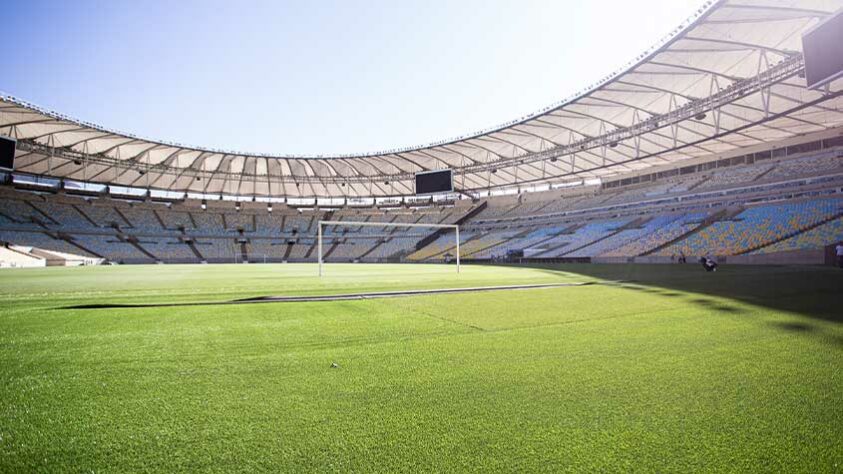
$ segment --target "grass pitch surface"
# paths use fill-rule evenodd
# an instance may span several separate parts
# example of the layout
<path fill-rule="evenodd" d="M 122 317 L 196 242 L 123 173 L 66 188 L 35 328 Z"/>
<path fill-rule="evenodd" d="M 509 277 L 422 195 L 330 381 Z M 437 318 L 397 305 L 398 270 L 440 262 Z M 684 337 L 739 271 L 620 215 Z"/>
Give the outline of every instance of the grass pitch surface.
<path fill-rule="evenodd" d="M 6 270 L 0 274 L 0 471 L 142 472 L 367 471 L 767 471 L 840 472 L 843 467 L 843 272 L 828 267 L 724 267 L 711 275 L 694 266 L 566 265 L 538 268 L 466 266 L 458 276 L 450 265 L 330 265 L 320 281 L 314 265 L 137 266 Z M 330 302 L 102 309 L 66 309 L 81 304 L 219 301 L 270 295 L 300 295 L 557 282 L 599 282 L 589 286 Z"/>

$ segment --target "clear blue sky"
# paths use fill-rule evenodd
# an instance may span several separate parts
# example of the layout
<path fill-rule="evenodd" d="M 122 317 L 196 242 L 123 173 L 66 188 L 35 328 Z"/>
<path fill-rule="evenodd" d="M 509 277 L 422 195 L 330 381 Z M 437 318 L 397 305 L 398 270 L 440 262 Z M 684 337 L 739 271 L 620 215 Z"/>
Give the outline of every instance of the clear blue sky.
<path fill-rule="evenodd" d="M 679 24 L 701 5 L 701 0 L 520 1 L 352 1 L 250 2 L 181 0 L 175 1 L 56 1 L 18 0 L 4 4 L 3 55 L 6 62 L 0 81 L 2 91 L 83 120 L 148 137 L 232 150 L 283 153 L 340 153 L 370 151 L 421 144 L 493 126 L 534 111 L 563 98 L 625 64 Z"/>

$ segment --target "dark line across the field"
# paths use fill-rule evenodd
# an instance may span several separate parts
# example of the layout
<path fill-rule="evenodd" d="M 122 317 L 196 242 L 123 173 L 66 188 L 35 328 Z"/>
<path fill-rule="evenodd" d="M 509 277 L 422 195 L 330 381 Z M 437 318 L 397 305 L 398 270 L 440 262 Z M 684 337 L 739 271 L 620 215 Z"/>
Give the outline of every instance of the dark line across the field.
<path fill-rule="evenodd" d="M 66 306 L 57 309 L 103 309 L 126 308 L 143 308 L 195 306 L 245 304 L 291 302 L 314 302 L 360 300 L 425 295 L 478 292 L 493 291 L 535 289 L 567 287 L 592 285 L 597 282 L 578 282 L 576 283 L 558 283 L 496 286 L 459 288 L 425 289 L 343 294 L 312 296 L 268 296 L 225 301 L 205 302 L 142 303 L 106 303 Z"/>

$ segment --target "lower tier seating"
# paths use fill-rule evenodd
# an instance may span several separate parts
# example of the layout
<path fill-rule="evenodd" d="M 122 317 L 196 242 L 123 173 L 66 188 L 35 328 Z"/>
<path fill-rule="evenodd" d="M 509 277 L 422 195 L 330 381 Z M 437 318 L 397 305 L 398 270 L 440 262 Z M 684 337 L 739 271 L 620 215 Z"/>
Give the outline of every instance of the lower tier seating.
<path fill-rule="evenodd" d="M 606 237 L 633 219 L 612 219 L 587 223 L 570 234 L 561 234 L 548 241 L 543 244 L 547 250 L 535 256 L 545 258 L 555 258 L 566 256 L 574 251 L 599 239 Z"/>
<path fill-rule="evenodd" d="M 831 199 L 820 199 L 790 203 L 757 206 L 747 209 L 728 221 L 716 222 L 683 240 L 660 250 L 657 255 L 668 256 L 683 253 L 689 256 L 712 255 L 734 255 L 753 250 L 811 226 L 840 213 L 843 200 L 836 198 Z"/>
<path fill-rule="evenodd" d="M 837 243 L 843 242 L 843 218 L 838 218 L 806 231 L 789 238 L 751 252 L 753 254 L 764 254 L 787 251 L 817 249 Z"/>
<path fill-rule="evenodd" d="M 422 261 L 433 258 L 439 259 L 444 257 L 444 254 L 449 253 L 454 254 L 456 245 L 455 234 L 448 232 L 441 235 L 435 240 L 426 246 L 408 255 L 407 259 L 410 261 Z M 460 242 L 461 246 L 469 239 L 473 238 L 475 233 L 470 231 L 460 232 Z"/>
<path fill-rule="evenodd" d="M 641 255 L 667 243 L 687 233 L 700 226 L 706 215 L 705 213 L 691 213 L 682 215 L 660 227 L 654 229 L 649 233 L 632 240 L 614 249 L 605 252 L 602 256 L 613 257 L 632 257 Z"/>

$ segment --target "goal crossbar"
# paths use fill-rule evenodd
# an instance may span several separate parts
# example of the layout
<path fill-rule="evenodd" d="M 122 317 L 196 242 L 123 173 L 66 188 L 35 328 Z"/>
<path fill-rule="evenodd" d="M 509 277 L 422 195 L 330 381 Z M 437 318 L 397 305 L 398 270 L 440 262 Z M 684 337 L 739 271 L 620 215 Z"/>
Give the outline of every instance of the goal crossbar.
<path fill-rule="evenodd" d="M 382 227 L 407 227 L 430 228 L 443 228 L 455 230 L 456 256 L 456 272 L 460 273 L 460 247 L 459 226 L 455 224 L 429 224 L 407 223 L 364 222 L 348 221 L 328 221 L 320 220 L 318 223 L 318 270 L 320 278 L 323 273 L 323 226 L 328 225 L 339 225 L 352 227 L 357 226 Z"/>

